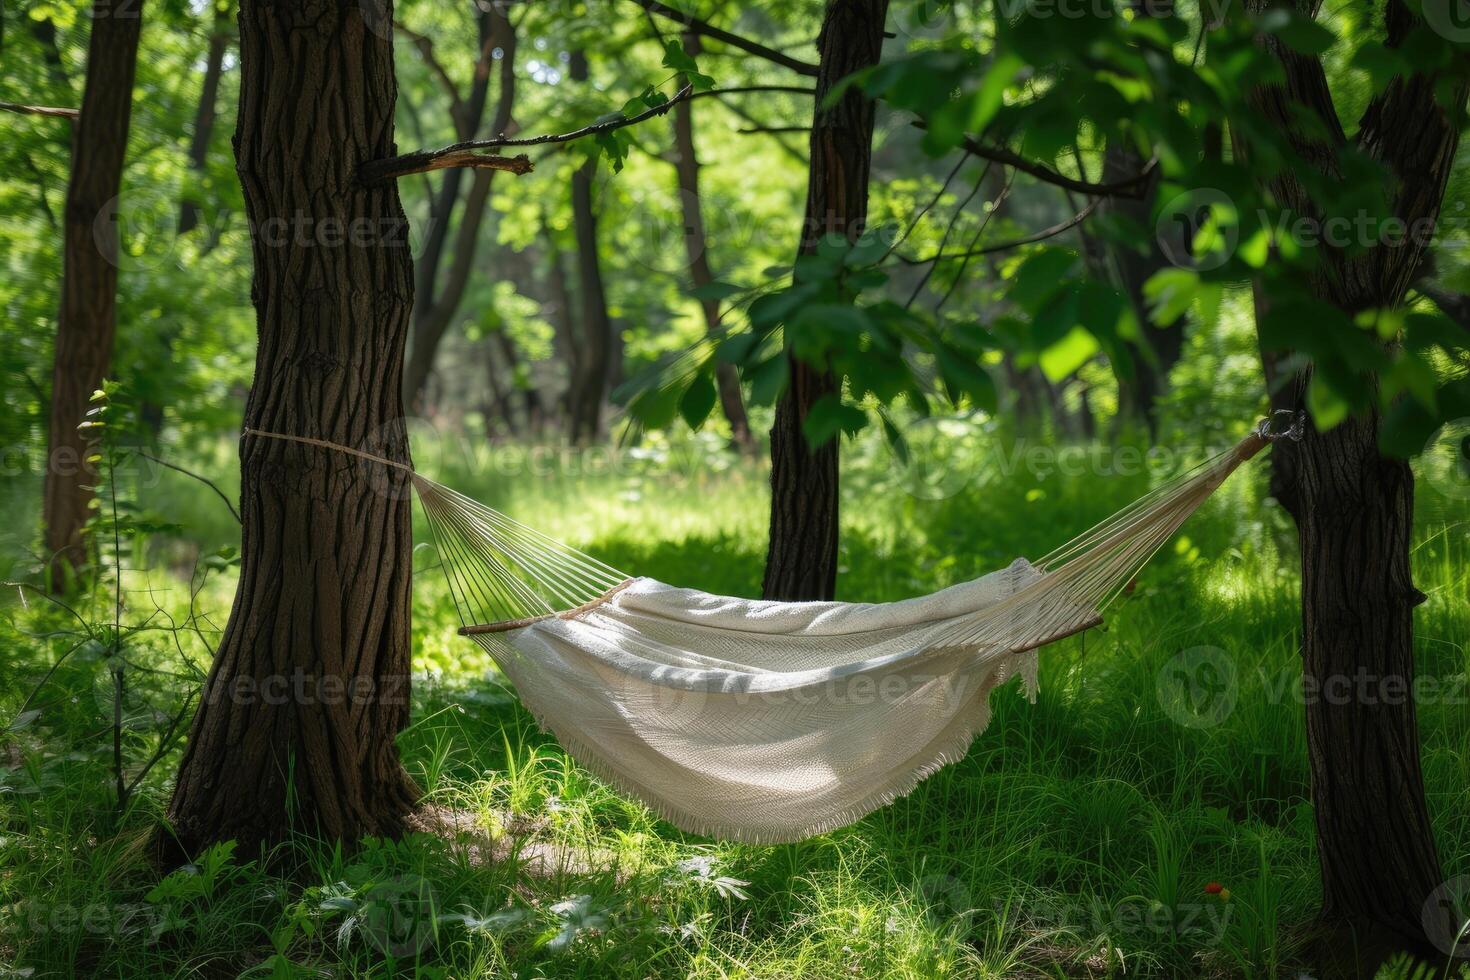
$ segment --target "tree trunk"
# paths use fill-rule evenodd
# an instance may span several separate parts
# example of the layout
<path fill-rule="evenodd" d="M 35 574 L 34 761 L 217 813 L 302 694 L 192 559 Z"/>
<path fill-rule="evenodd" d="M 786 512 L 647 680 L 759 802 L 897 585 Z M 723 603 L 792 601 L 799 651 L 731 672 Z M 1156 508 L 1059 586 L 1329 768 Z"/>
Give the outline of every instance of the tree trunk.
<path fill-rule="evenodd" d="M 1158 400 L 1167 392 L 1169 373 L 1182 356 L 1185 337 L 1184 320 L 1163 328 L 1154 323 L 1143 288 L 1151 277 L 1170 265 L 1155 235 L 1146 238 L 1147 252 L 1141 253 L 1133 249 L 1108 246 L 1107 252 L 1119 285 L 1128 299 L 1139 326 L 1138 355 L 1134 360 L 1134 376 L 1120 384 L 1120 414 L 1144 422 L 1152 436 L 1158 432 Z M 1144 195 L 1138 199 L 1114 198 L 1107 203 L 1109 210 L 1144 228 L 1151 227 L 1157 184 L 1157 180 L 1149 182 Z M 1130 148 L 1111 144 L 1105 152 L 1102 182 L 1119 181 L 1138 173 L 1146 162 Z"/>
<path fill-rule="evenodd" d="M 432 372 L 438 348 L 454 319 L 473 270 L 480 229 L 488 206 L 494 170 L 475 170 L 465 205 L 465 212 L 457 228 L 454 259 L 439 299 L 415 321 L 404 378 L 405 401 L 416 410 L 424 410 L 429 402 L 425 397 L 426 384 Z"/>
<path fill-rule="evenodd" d="M 230 14 L 227 6 L 215 2 L 213 24 L 200 98 L 196 111 L 189 152 L 190 167 L 196 178 L 201 177 L 206 169 L 209 148 L 217 116 L 218 91 L 223 71 L 223 64 L 230 40 Z M 183 235 L 197 226 L 200 218 L 200 208 L 195 196 L 195 192 L 192 188 L 181 203 L 177 234 Z"/>
<path fill-rule="evenodd" d="M 454 258 L 442 289 L 434 290 L 464 172 L 457 167 L 447 170 L 432 212 L 433 216 L 417 281 L 418 299 L 414 313 L 414 327 L 405 376 L 405 395 L 409 406 L 422 405 L 425 383 L 433 369 L 436 352 L 463 299 L 473 267 L 495 170 L 475 170 L 455 237 Z M 480 53 L 474 83 L 457 125 L 461 140 L 473 139 L 479 128 L 488 89 L 491 53 L 497 46 L 503 51 L 499 64 L 499 92 L 492 130 L 497 136 L 510 128 L 515 96 L 516 34 L 500 3 L 485 3 L 479 19 Z"/>
<path fill-rule="evenodd" d="M 596 169 L 595 160 L 588 160 L 573 173 L 571 185 L 572 206 L 581 304 L 580 326 L 582 331 L 578 376 L 574 380 L 571 393 L 571 438 L 574 443 L 585 444 L 596 439 L 602 430 L 602 409 L 612 370 L 613 327 L 608 312 L 598 252 L 597 216 L 594 210 L 592 184 Z M 576 49 L 571 55 L 569 76 L 573 82 L 586 83 L 590 77 L 585 52 Z"/>
<path fill-rule="evenodd" d="M 1311 425 L 1299 446 L 1279 441 L 1272 452 L 1272 490 L 1297 522 L 1301 549 L 1303 671 L 1308 683 L 1323 693 L 1308 699 L 1306 721 L 1325 920 L 1332 925 L 1421 944 L 1448 926 L 1448 911 L 1424 904 L 1444 880 L 1425 801 L 1414 700 L 1413 607 L 1423 599 L 1411 583 L 1412 473 L 1406 461 L 1383 457 L 1378 450 L 1379 417 L 1369 412 L 1319 434 Z M 1464 106 L 1466 84 L 1429 75 L 1396 78 L 1369 102 L 1350 145 L 1336 111 L 1321 60 L 1287 48 L 1273 37 L 1261 41 L 1283 66 L 1282 82 L 1252 92 L 1253 105 L 1328 179 L 1341 179 L 1335 170 L 1338 153 L 1345 148 L 1381 162 L 1395 178 L 1391 213 L 1409 229 L 1437 220 L 1458 141 L 1458 123 L 1441 106 Z M 1353 255 L 1325 247 L 1307 282 L 1315 296 L 1353 315 L 1365 310 L 1399 307 L 1422 262 L 1423 236 L 1408 235 L 1399 247 L 1384 245 Z M 1321 218 L 1306 184 L 1291 171 L 1276 175 L 1268 189 L 1295 216 Z M 1275 406 L 1298 408 L 1306 377 L 1283 380 L 1275 354 L 1264 359 Z M 1399 1 L 1390 0 L 1385 15 L 1386 45 L 1397 48 L 1420 22 Z M 1249 161 L 1250 147 L 1236 132 L 1235 158 Z M 1256 300 L 1258 321 L 1269 309 L 1258 282 Z M 1402 696 L 1380 695 L 1390 683 Z"/>
<path fill-rule="evenodd" d="M 81 115 L 74 125 L 70 175 L 65 210 L 61 293 L 55 348 L 49 424 L 49 457 L 45 479 L 43 509 L 46 551 L 53 557 L 50 571 L 55 587 L 63 587 L 69 575 L 87 564 L 87 551 L 82 537 L 97 476 L 87 458 L 88 444 L 76 427 L 83 422 L 92 392 L 100 387 L 109 367 L 115 332 L 118 271 L 118 198 L 128 135 L 142 8 L 140 0 L 95 0 Z"/>
<path fill-rule="evenodd" d="M 699 162 L 695 146 L 692 105 L 687 99 L 674 107 L 675 162 L 684 226 L 684 239 L 690 263 L 691 282 L 698 289 L 715 281 L 709 260 L 707 238 L 703 221 L 703 208 L 699 193 Z M 754 452 L 755 445 L 742 397 L 738 373 L 732 364 L 720 361 L 714 371 L 721 408 L 731 428 L 733 443 L 744 452 Z M 721 324 L 719 300 L 704 299 L 701 304 L 708 332 L 717 335 Z M 682 43 L 689 54 L 698 54 L 700 47 L 698 34 L 685 32 Z"/>
<path fill-rule="evenodd" d="M 1422 935 L 1421 913 L 1427 896 L 1444 880 L 1425 800 L 1414 698 L 1413 609 L 1424 598 L 1412 585 L 1410 562 L 1414 481 L 1407 461 L 1386 459 L 1377 450 L 1377 417 L 1350 420 L 1325 433 L 1310 432 L 1299 447 L 1290 448 L 1292 481 L 1284 501 L 1297 523 L 1302 559 L 1303 670 L 1312 691 L 1333 692 L 1369 679 L 1366 695 L 1353 685 L 1351 697 L 1312 696 L 1305 707 L 1325 917 L 1389 927 L 1396 935 L 1413 938 Z M 1371 696 L 1389 683 L 1400 685 L 1406 696 Z"/>
<path fill-rule="evenodd" d="M 242 566 L 235 601 L 195 717 L 168 814 L 176 840 L 168 850 L 188 853 L 214 841 L 237 839 L 247 853 L 298 831 L 341 842 L 402 833 L 419 793 L 400 763 L 395 738 L 407 723 L 410 656 L 411 499 L 403 472 L 325 449 L 248 436 L 241 443 Z M 361 3 L 295 5 L 243 0 L 240 15 L 241 99 L 234 144 L 251 232 L 259 350 L 244 421 L 249 428 L 320 438 L 408 462 L 401 401 L 402 353 L 414 295 L 408 227 L 394 184 L 360 186 L 355 175 L 361 162 L 392 156 L 396 91 L 388 4 Z"/>
<path fill-rule="evenodd" d="M 1182 320 L 1167 328 L 1155 325 L 1143 289 L 1149 278 L 1170 265 L 1156 235 L 1149 234 L 1144 243 L 1145 251 L 1106 245 L 1118 283 L 1128 299 L 1139 327 L 1138 356 L 1135 360 L 1133 377 L 1120 383 L 1120 415 L 1145 423 L 1152 437 L 1158 434 L 1158 399 L 1167 392 L 1169 373 L 1182 355 L 1185 335 Z M 1132 146 L 1110 142 L 1104 153 L 1102 183 L 1126 180 L 1142 171 L 1146 162 Z M 1109 211 L 1144 229 L 1152 227 L 1158 180 L 1151 179 L 1138 199 L 1114 198 L 1106 203 Z M 1173 0 L 1132 0 L 1129 5 L 1137 17 L 1170 17 L 1175 14 Z"/>
<path fill-rule="evenodd" d="M 54 22 L 48 18 L 34 19 L 27 17 L 32 35 L 42 49 L 42 56 L 51 84 L 59 91 L 72 95 L 71 83 L 58 45 L 57 32 Z M 105 13 L 114 5 L 110 0 L 104 0 L 97 5 L 97 9 Z M 140 15 L 141 9 L 135 6 L 130 8 L 120 2 L 117 6 Z"/>
<path fill-rule="evenodd" d="M 554 233 L 542 222 L 542 235 L 546 245 L 547 289 L 552 307 L 549 313 L 555 332 L 555 348 L 567 368 L 567 385 L 558 397 L 556 406 L 567 432 L 571 433 L 577 385 L 581 375 L 582 353 L 577 343 L 578 332 L 572 298 L 562 253 L 555 240 Z"/>
<path fill-rule="evenodd" d="M 771 433 L 772 489 L 770 536 L 763 587 L 764 598 L 793 601 L 830 599 L 834 596 L 838 545 L 839 456 L 836 438 L 816 450 L 807 445 L 801 424 L 816 400 L 837 390 L 837 380 L 822 368 L 791 358 L 789 385 L 779 400 Z M 854 85 L 832 106 L 826 107 L 827 95 L 842 78 L 879 62 L 888 0 L 829 0 L 818 44 L 820 55 L 810 146 L 810 172 L 800 253 L 811 254 L 824 234 L 835 233 L 856 239 L 865 226 L 875 105 Z"/>

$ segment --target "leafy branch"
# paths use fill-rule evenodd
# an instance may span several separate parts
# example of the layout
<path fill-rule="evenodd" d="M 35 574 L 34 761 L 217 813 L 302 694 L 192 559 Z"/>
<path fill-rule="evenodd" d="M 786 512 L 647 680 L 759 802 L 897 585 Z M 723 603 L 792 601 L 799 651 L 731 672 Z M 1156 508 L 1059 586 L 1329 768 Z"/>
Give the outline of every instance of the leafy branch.
<path fill-rule="evenodd" d="M 673 97 L 656 103 L 632 116 L 618 115 L 569 132 L 520 138 L 499 137 L 461 142 L 436 150 L 424 150 L 363 164 L 358 175 L 363 183 L 370 184 L 418 173 L 451 167 L 488 167 L 523 175 L 534 168 L 526 155 L 511 158 L 495 155 L 482 155 L 475 151 L 507 147 L 528 147 L 568 143 L 590 137 L 599 137 L 667 113 L 676 104 L 692 96 L 694 89 L 688 84 Z"/>

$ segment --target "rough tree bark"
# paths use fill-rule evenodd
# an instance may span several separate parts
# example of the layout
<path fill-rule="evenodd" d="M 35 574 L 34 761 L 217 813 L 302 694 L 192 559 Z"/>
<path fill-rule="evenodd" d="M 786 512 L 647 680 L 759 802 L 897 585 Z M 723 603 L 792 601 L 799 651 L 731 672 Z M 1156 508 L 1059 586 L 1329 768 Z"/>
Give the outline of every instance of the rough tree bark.
<path fill-rule="evenodd" d="M 417 301 L 414 313 L 413 332 L 405 374 L 405 398 L 411 406 L 420 404 L 440 344 L 462 302 L 472 273 L 495 170 L 475 169 L 459 223 L 455 226 L 451 220 L 458 200 L 464 171 L 453 167 L 446 172 L 431 210 L 431 224 L 417 278 Z M 484 3 L 479 18 L 479 56 L 469 97 L 455 114 L 458 139 L 474 139 L 479 129 L 486 100 L 493 50 L 500 49 L 497 105 L 491 131 L 498 136 L 511 128 L 515 93 L 516 34 L 500 3 Z M 442 287 L 435 289 L 451 226 L 455 228 L 454 256 Z"/>
<path fill-rule="evenodd" d="M 1336 679 L 1391 679 L 1413 692 L 1413 609 L 1424 598 L 1411 583 L 1413 477 L 1407 461 L 1382 456 L 1378 448 L 1379 416 L 1370 412 L 1322 433 L 1310 425 L 1301 444 L 1277 443 L 1273 455 L 1273 490 L 1297 523 L 1301 551 L 1303 671 L 1324 690 Z M 1375 935 L 1422 943 L 1425 937 L 1424 902 L 1444 880 L 1425 801 L 1414 698 L 1312 698 L 1305 709 L 1325 921 Z M 1441 106 L 1465 106 L 1465 86 L 1418 75 L 1395 80 L 1369 103 L 1353 141 L 1357 150 L 1382 163 L 1397 180 L 1391 191 L 1392 212 L 1411 230 L 1437 219 L 1458 141 L 1457 123 Z M 1284 67 L 1285 82 L 1252 93 L 1257 109 L 1327 175 L 1335 177 L 1336 153 L 1350 145 L 1338 118 L 1320 59 L 1294 52 L 1269 37 L 1262 41 Z M 1421 263 L 1425 236 L 1409 235 L 1398 247 L 1380 246 L 1353 257 L 1327 248 L 1310 284 L 1315 295 L 1349 313 L 1400 305 Z M 1277 199 L 1296 216 L 1321 216 L 1302 180 L 1288 172 L 1269 185 Z M 1302 379 L 1282 378 L 1279 359 L 1265 359 L 1276 407 L 1299 408 Z M 1386 21 L 1388 46 L 1398 46 L 1417 21 L 1398 0 L 1389 0 Z M 1304 112 L 1315 116 L 1321 131 L 1307 134 L 1298 123 Z M 1266 298 L 1257 290 L 1257 318 L 1269 314 Z M 1249 146 L 1237 142 L 1237 154 L 1249 154 Z"/>
<path fill-rule="evenodd" d="M 703 219 L 703 207 L 699 192 L 699 162 L 695 145 L 692 104 L 686 100 L 674 107 L 675 162 L 684 228 L 684 239 L 690 264 L 691 281 L 696 288 L 705 287 L 715 281 L 709 260 L 707 239 Z M 732 364 L 721 362 L 715 368 L 715 377 L 721 408 L 731 428 L 733 441 L 743 452 L 752 452 L 755 446 L 744 404 L 737 370 Z M 719 300 L 705 299 L 700 301 L 707 328 L 712 335 L 718 333 L 721 323 Z M 684 49 L 692 55 L 697 55 L 701 47 L 698 34 L 688 30 L 683 36 Z"/>
<path fill-rule="evenodd" d="M 571 196 L 581 308 L 579 323 L 582 331 L 578 371 L 570 390 L 570 435 L 573 442 L 583 444 L 596 440 L 602 428 L 602 409 L 612 370 L 613 327 L 608 311 L 598 252 L 597 219 L 593 203 L 593 182 L 597 163 L 590 159 L 572 173 Z M 589 67 L 584 51 L 576 50 L 571 53 L 569 72 L 572 81 L 585 84 L 589 78 Z"/>
<path fill-rule="evenodd" d="M 809 409 L 819 398 L 836 391 L 837 381 L 828 371 L 792 358 L 788 386 L 778 402 L 771 433 L 772 489 L 770 536 L 763 586 L 764 598 L 790 601 L 832 599 L 835 588 L 838 542 L 839 455 L 836 439 L 814 450 L 807 443 L 801 426 Z M 826 106 L 827 95 L 842 78 L 879 62 L 888 0 L 829 0 L 818 42 L 820 56 L 810 146 L 810 171 L 800 253 L 811 253 L 823 236 L 832 232 L 856 239 L 865 226 L 875 108 L 855 85 L 830 107 Z"/>
<path fill-rule="evenodd" d="M 394 739 L 407 723 L 410 652 L 411 499 L 403 472 L 328 450 L 249 435 L 241 441 L 242 566 L 235 601 L 195 717 L 168 813 L 175 839 L 163 843 L 166 852 L 192 852 L 211 842 L 236 838 L 245 851 L 282 840 L 292 828 L 338 841 L 400 833 L 420 794 L 401 765 Z M 402 355 L 413 299 L 413 273 L 406 219 L 393 183 L 362 186 L 355 178 L 360 163 L 393 155 L 396 87 L 387 3 L 317 0 L 296 4 L 243 0 L 240 15 L 241 99 L 235 136 L 237 164 L 251 227 L 258 340 L 256 371 L 244 418 L 248 428 L 321 438 L 408 462 L 401 398 Z"/>
<path fill-rule="evenodd" d="M 44 539 L 53 586 L 60 587 L 88 561 L 83 535 L 96 474 L 86 462 L 87 442 L 76 427 L 83 422 L 92 392 L 100 387 L 110 363 L 115 333 L 118 247 L 117 208 L 131 113 L 131 99 L 142 13 L 139 0 L 95 0 L 80 118 L 75 122 L 63 234 L 63 272 L 55 349 L 49 425 L 49 451 L 43 502 Z"/>

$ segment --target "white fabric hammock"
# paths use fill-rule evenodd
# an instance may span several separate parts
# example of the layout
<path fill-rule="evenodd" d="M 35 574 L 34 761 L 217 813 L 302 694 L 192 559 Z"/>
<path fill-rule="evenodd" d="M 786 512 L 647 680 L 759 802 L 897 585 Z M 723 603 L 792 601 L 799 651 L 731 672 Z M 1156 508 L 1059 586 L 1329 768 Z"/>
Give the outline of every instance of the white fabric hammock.
<path fill-rule="evenodd" d="M 707 836 L 759 843 L 794 841 L 842 826 L 906 793 L 933 771 L 964 756 L 972 740 L 989 723 L 989 692 L 1017 675 L 1035 697 L 1038 647 L 1102 623 L 1101 611 L 1190 514 L 1240 465 L 1273 438 L 1265 424 L 1241 444 L 1153 491 L 1115 516 L 1035 563 L 1020 558 L 1001 571 L 925 596 L 892 603 L 774 602 L 719 596 L 627 575 L 418 474 L 412 474 L 467 634 L 489 651 L 535 717 L 580 763 L 683 830 Z M 320 440 L 258 432 L 262 436 L 333 448 L 403 469 L 403 465 Z"/>

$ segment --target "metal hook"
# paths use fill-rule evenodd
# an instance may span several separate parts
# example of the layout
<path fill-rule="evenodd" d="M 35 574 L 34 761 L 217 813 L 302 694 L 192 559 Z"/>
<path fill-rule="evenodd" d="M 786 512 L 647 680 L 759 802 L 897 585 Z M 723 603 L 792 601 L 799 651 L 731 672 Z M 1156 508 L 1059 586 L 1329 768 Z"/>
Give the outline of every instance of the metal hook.
<path fill-rule="evenodd" d="M 1300 442 L 1304 436 L 1306 419 L 1306 412 L 1301 410 L 1279 409 L 1259 421 L 1254 431 L 1261 438 L 1273 443 L 1282 439 L 1289 439 L 1295 442 Z"/>

